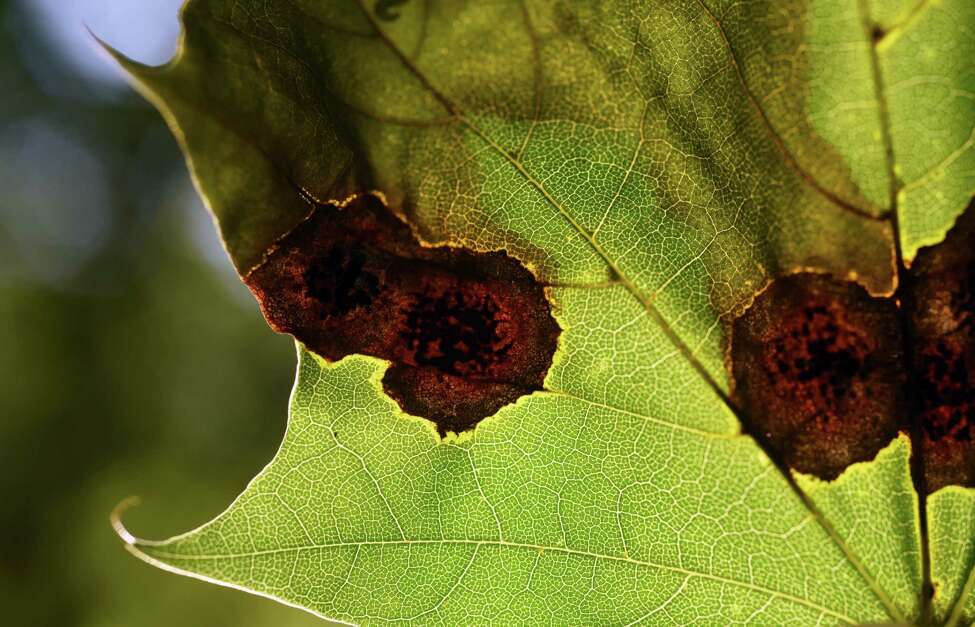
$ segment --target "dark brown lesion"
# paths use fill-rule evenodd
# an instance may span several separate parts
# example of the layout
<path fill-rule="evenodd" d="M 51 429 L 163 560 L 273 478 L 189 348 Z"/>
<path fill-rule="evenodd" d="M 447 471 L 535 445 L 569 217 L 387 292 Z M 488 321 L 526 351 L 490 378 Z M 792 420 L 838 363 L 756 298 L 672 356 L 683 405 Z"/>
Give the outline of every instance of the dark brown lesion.
<path fill-rule="evenodd" d="M 391 361 L 383 381 L 384 390 L 407 412 L 433 420 L 441 434 L 463 431 L 524 395 L 541 388 L 554 354 L 560 329 L 552 316 L 543 288 L 522 264 L 503 252 L 480 253 L 457 247 L 431 247 L 420 245 L 409 228 L 373 196 L 363 196 L 340 208 L 334 205 L 320 206 L 309 218 L 281 240 L 265 261 L 245 277 L 273 329 L 294 335 L 311 350 L 334 361 L 350 354 L 366 354 Z"/>
<path fill-rule="evenodd" d="M 941 244 L 920 250 L 911 269 L 912 298 L 909 312 L 914 344 L 913 366 L 918 380 L 918 404 L 927 490 L 933 491 L 946 485 L 975 485 L 975 447 L 972 442 L 975 431 L 975 213 L 970 206 Z"/>
<path fill-rule="evenodd" d="M 344 315 L 359 307 L 368 307 L 379 293 L 379 279 L 377 275 L 365 270 L 365 252 L 358 247 L 336 243 L 325 254 L 313 258 L 312 262 L 304 272 L 302 278 L 307 296 L 319 301 L 327 315 Z"/>
<path fill-rule="evenodd" d="M 873 298 L 856 284 L 809 272 L 776 279 L 733 324 L 730 365 L 734 382 L 733 398 L 747 430 L 786 466 L 827 479 L 835 478 L 848 464 L 871 459 L 900 430 L 910 433 L 914 443 L 915 471 L 924 470 L 920 488 L 930 493 L 947 485 L 975 486 L 975 201 L 940 244 L 920 250 L 895 298 Z"/>
<path fill-rule="evenodd" d="M 852 463 L 869 460 L 895 436 L 903 420 L 903 376 L 901 342 L 896 307 L 889 299 L 874 298 L 858 285 L 817 274 L 803 273 L 778 279 L 757 296 L 752 306 L 733 323 L 732 340 L 733 397 L 747 428 L 783 465 L 827 479 L 833 479 Z"/>
<path fill-rule="evenodd" d="M 502 335 L 503 322 L 498 319 L 499 308 L 493 296 L 489 293 L 471 294 L 455 288 L 442 293 L 418 293 L 413 295 L 415 299 L 407 315 L 407 327 L 403 335 L 408 351 L 412 351 L 412 362 L 420 366 L 431 366 L 451 375 L 482 375 L 496 364 L 504 360 L 511 347 L 511 339 Z"/>

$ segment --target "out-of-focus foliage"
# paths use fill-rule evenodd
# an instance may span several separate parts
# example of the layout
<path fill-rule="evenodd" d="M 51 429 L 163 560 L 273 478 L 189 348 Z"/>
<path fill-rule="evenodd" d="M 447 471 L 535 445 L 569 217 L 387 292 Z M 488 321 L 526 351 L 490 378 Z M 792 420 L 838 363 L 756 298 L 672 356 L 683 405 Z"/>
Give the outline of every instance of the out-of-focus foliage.
<path fill-rule="evenodd" d="M 137 565 L 118 543 L 106 518 L 121 495 L 138 494 L 145 503 L 128 514 L 143 527 L 165 535 L 199 523 L 218 512 L 270 458 L 284 430 L 283 407 L 291 385 L 292 344 L 268 330 L 251 298 L 233 274 L 190 187 L 183 160 L 158 115 L 135 94 L 78 80 L 37 33 L 23 3 L 0 2 L 0 298 L 0 527 L 4 537 L 0 554 L 0 598 L 4 624 L 41 626 L 306 625 L 313 619 L 273 603 Z"/>

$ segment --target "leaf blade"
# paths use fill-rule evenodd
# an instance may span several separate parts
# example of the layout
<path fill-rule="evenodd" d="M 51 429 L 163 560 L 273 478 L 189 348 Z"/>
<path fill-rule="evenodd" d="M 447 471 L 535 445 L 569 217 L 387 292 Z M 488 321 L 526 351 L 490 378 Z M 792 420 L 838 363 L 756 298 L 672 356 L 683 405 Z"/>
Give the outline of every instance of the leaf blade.
<path fill-rule="evenodd" d="M 773 276 L 811 265 L 860 280 L 877 294 L 894 289 L 890 225 L 850 211 L 824 193 L 818 175 L 841 188 L 843 196 L 861 202 L 859 186 L 866 190 L 865 214 L 874 212 L 878 175 L 866 148 L 849 176 L 809 165 L 816 177 L 804 176 L 804 157 L 813 151 L 794 136 L 783 143 L 798 148 L 798 170 L 768 133 L 785 128 L 790 119 L 756 108 L 747 66 L 741 76 L 732 75 L 737 34 L 725 34 L 720 2 L 710 3 L 712 15 L 678 3 L 661 3 L 648 14 L 580 6 L 578 15 L 559 13 L 540 3 L 483 9 L 483 13 L 406 7 L 389 23 L 364 8 L 364 20 L 316 3 L 282 3 L 264 16 L 256 3 L 199 2 L 190 2 L 185 16 L 199 18 L 196 30 L 188 31 L 190 53 L 163 70 L 129 67 L 162 102 L 175 128 L 187 131 L 186 149 L 204 194 L 209 198 L 238 269 L 244 274 L 316 203 L 371 189 L 380 189 L 394 211 L 405 214 L 427 241 L 450 241 L 481 250 L 506 248 L 550 283 L 582 288 L 619 282 L 646 312 L 636 342 L 649 338 L 657 358 L 676 347 L 697 375 L 712 382 L 711 393 L 721 400 L 727 390 L 720 321 L 741 307 Z M 737 425 L 725 406 L 709 418 L 696 410 L 715 401 L 700 391 L 692 402 L 668 396 L 660 379 L 636 393 L 615 383 L 627 377 L 611 368 L 587 381 L 580 349 L 574 374 L 561 376 L 583 382 L 572 392 L 559 389 L 560 401 L 620 422 L 648 416 L 661 408 L 639 395 L 660 395 L 680 402 L 684 417 L 649 423 L 689 437 L 710 431 L 733 434 Z M 230 66 L 246 68 L 238 82 L 269 91 L 257 109 L 285 110 L 292 119 L 283 121 L 260 110 L 242 112 L 263 131 L 246 142 L 219 129 L 238 114 L 235 95 L 206 111 L 180 103 L 179 93 L 210 94 L 202 76 L 228 74 Z M 566 309 L 562 318 L 605 338 L 625 329 L 617 319 L 598 329 L 598 311 L 580 317 Z M 630 55 L 632 77 L 614 83 L 611 69 L 621 58 L 620 41 L 642 51 Z M 216 54 L 203 44 L 218 31 L 229 37 L 232 54 Z M 534 59 L 527 69 L 499 62 L 498 50 Z M 510 26 L 499 40 L 470 46 L 500 23 Z M 859 124 L 852 117 L 833 129 L 833 139 Z M 672 602 L 698 582 L 676 582 Z M 774 499 L 795 498 L 787 485 L 779 483 Z M 633 307 L 617 297 L 611 306 L 621 312 Z M 477 547 L 462 572 L 476 567 Z M 405 77 L 401 64 L 422 70 Z M 582 80 L 592 80 L 599 88 L 580 89 Z M 456 36 L 444 25 L 463 22 Z M 286 532 L 298 538 L 304 531 L 298 526 Z M 591 363 L 602 367 L 617 355 Z M 254 213 L 260 224 L 245 222 Z"/>
<path fill-rule="evenodd" d="M 878 46 L 878 57 L 884 77 L 897 176 L 902 182 L 898 192 L 898 208 L 901 224 L 901 244 L 906 260 L 913 259 L 919 248 L 939 243 L 975 194 L 975 110 L 975 76 L 969 60 L 975 53 L 970 30 L 975 20 L 975 11 L 970 3 L 950 1 L 919 3 L 912 14 Z"/>
<path fill-rule="evenodd" d="M 382 366 L 369 358 L 350 358 L 329 366 L 303 351 L 289 430 L 278 456 L 227 513 L 196 531 L 163 544 L 136 542 L 136 549 L 175 568 L 274 595 L 342 620 L 425 618 L 427 610 L 442 621 L 457 620 L 477 608 L 494 608 L 499 614 L 479 616 L 486 621 L 503 620 L 503 608 L 523 603 L 520 586 L 499 586 L 491 571 L 525 576 L 541 550 L 540 564 L 551 564 L 548 578 L 538 577 L 541 597 L 555 611 L 546 620 L 588 615 L 596 620 L 633 621 L 662 606 L 680 590 L 680 622 L 705 616 L 740 617 L 761 610 L 761 616 L 800 623 L 825 617 L 850 622 L 875 619 L 885 614 L 865 588 L 854 570 L 828 541 L 798 500 L 782 487 L 782 479 L 747 438 L 707 438 L 670 429 L 668 438 L 656 438 L 645 421 L 612 415 L 621 431 L 647 434 L 633 445 L 581 436 L 599 415 L 572 410 L 573 401 L 540 392 L 486 421 L 474 436 L 442 444 L 423 421 L 405 419 L 375 388 Z M 661 451 L 677 447 L 694 456 L 715 456 L 701 479 L 736 484 L 745 509 L 753 507 L 751 523 L 728 514 L 726 499 L 698 493 L 698 481 L 688 481 L 679 471 L 640 486 L 624 498 L 646 503 L 621 522 L 613 510 L 621 492 L 602 474 L 624 473 L 634 445 Z M 682 498 L 673 491 L 705 503 L 682 542 L 661 535 L 669 519 L 680 526 Z M 529 459 L 549 460 L 561 457 L 570 469 L 556 475 L 544 466 L 524 476 L 511 472 L 513 449 Z M 329 410 L 313 399 L 334 386 L 367 411 Z M 751 573 L 735 569 L 747 556 L 722 537 L 754 536 Z M 419 513 L 430 500 L 415 497 L 432 488 L 443 509 L 437 523 Z M 590 527 L 566 526 L 564 542 L 553 517 L 576 518 L 587 511 Z M 283 477 L 301 471 L 317 490 L 290 490 Z M 510 547 L 519 566 L 504 568 L 506 559 L 476 547 Z M 431 581 L 413 594 L 397 594 L 393 581 Z M 469 575 L 468 598 L 442 598 Z M 332 604 L 343 593 L 358 612 Z M 801 554 L 801 559 L 782 557 L 778 545 Z M 370 584 L 374 593 L 365 598 L 354 583 Z M 349 518 L 342 505 L 361 508 L 359 517 Z M 357 572 L 351 562 L 358 547 L 375 547 L 359 554 Z M 661 516 L 662 521 L 640 520 L 640 511 Z M 307 551 L 313 555 L 291 561 L 282 556 Z M 323 452 L 328 439 L 337 431 L 336 446 Z M 727 473 L 725 460 L 747 472 Z M 429 477 L 412 472 L 417 466 L 433 470 Z M 545 492 L 563 480 L 571 484 L 559 491 Z M 560 457 L 543 453 L 552 447 L 565 449 Z M 590 595 L 586 581 L 595 581 L 597 597 Z M 357 521 L 373 521 L 372 527 L 355 529 Z M 337 563 L 321 576 L 321 563 Z M 807 568 L 807 563 L 831 564 L 829 568 Z M 558 427 L 551 423 L 552 414 L 564 418 Z M 784 568 L 796 575 L 794 579 L 780 577 Z M 437 483 L 446 468 L 452 478 Z M 246 551 L 218 548 L 249 545 Z M 351 532 L 356 540 L 340 540 Z M 308 544 L 303 529 L 313 534 Z M 716 559 L 720 553 L 736 559 Z"/>

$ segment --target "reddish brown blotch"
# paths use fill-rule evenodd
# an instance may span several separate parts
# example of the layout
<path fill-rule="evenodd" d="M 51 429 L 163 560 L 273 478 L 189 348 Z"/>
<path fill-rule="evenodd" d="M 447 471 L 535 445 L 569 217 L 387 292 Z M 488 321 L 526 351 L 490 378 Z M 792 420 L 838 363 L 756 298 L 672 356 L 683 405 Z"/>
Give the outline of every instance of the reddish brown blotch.
<path fill-rule="evenodd" d="M 775 280 L 733 324 L 730 361 L 734 384 L 733 397 L 747 429 L 787 466 L 831 480 L 851 463 L 869 460 L 900 430 L 912 435 L 915 454 L 920 452 L 924 474 L 923 489 L 931 492 L 948 485 L 975 485 L 975 206 L 973 202 L 939 245 L 920 249 L 895 298 L 873 298 L 856 284 L 806 272 Z"/>
<path fill-rule="evenodd" d="M 903 418 L 903 384 L 902 344 L 895 304 L 890 299 L 874 298 L 858 285 L 817 274 L 801 273 L 778 279 L 757 296 L 752 306 L 733 323 L 732 338 L 733 397 L 751 434 L 764 443 L 781 462 L 797 470 L 827 479 L 836 478 L 849 464 L 870 459 L 895 436 Z"/>
<path fill-rule="evenodd" d="M 458 247 L 421 245 L 406 224 L 388 211 L 378 198 L 366 194 L 343 206 L 323 205 L 278 243 L 265 260 L 244 279 L 257 297 L 267 320 L 275 330 L 292 334 L 314 352 L 332 361 L 353 353 L 375 356 L 392 362 L 383 379 L 384 390 L 407 412 L 433 420 L 441 434 L 464 431 L 523 395 L 541 389 L 556 348 L 559 331 L 542 286 L 520 262 L 503 252 L 477 252 Z"/>
<path fill-rule="evenodd" d="M 940 245 L 920 249 L 911 269 L 912 296 L 910 300 L 910 312 L 914 346 L 913 364 L 919 384 L 917 389 L 927 489 L 932 491 L 949 484 L 975 485 L 975 346 L 975 211 L 970 207 Z"/>

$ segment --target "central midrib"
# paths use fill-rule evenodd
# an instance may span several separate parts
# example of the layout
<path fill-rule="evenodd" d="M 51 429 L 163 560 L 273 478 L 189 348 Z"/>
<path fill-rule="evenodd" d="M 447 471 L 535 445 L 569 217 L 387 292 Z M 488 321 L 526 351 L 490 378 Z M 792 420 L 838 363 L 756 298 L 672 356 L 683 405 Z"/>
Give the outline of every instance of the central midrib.
<path fill-rule="evenodd" d="M 873 37 L 875 29 L 880 28 L 873 20 L 866 0 L 858 0 L 858 9 L 864 31 L 864 36 L 869 43 L 871 71 L 889 182 L 889 213 L 887 217 L 891 225 L 893 235 L 898 282 L 895 297 L 899 300 L 898 315 L 902 339 L 903 363 L 909 390 L 916 390 L 918 378 L 913 365 L 913 325 L 910 318 L 912 284 L 903 253 L 899 214 L 898 197 L 903 184 L 897 173 L 890 120 L 885 93 L 885 86 L 878 53 L 878 40 Z M 920 611 L 919 624 L 931 624 L 933 588 L 931 577 L 930 543 L 928 535 L 927 492 L 919 411 L 915 394 L 907 394 L 907 411 L 912 443 L 911 470 L 913 484 L 918 497 L 918 519 L 921 554 L 922 581 L 918 596 Z M 914 9 L 919 10 L 923 2 Z"/>

